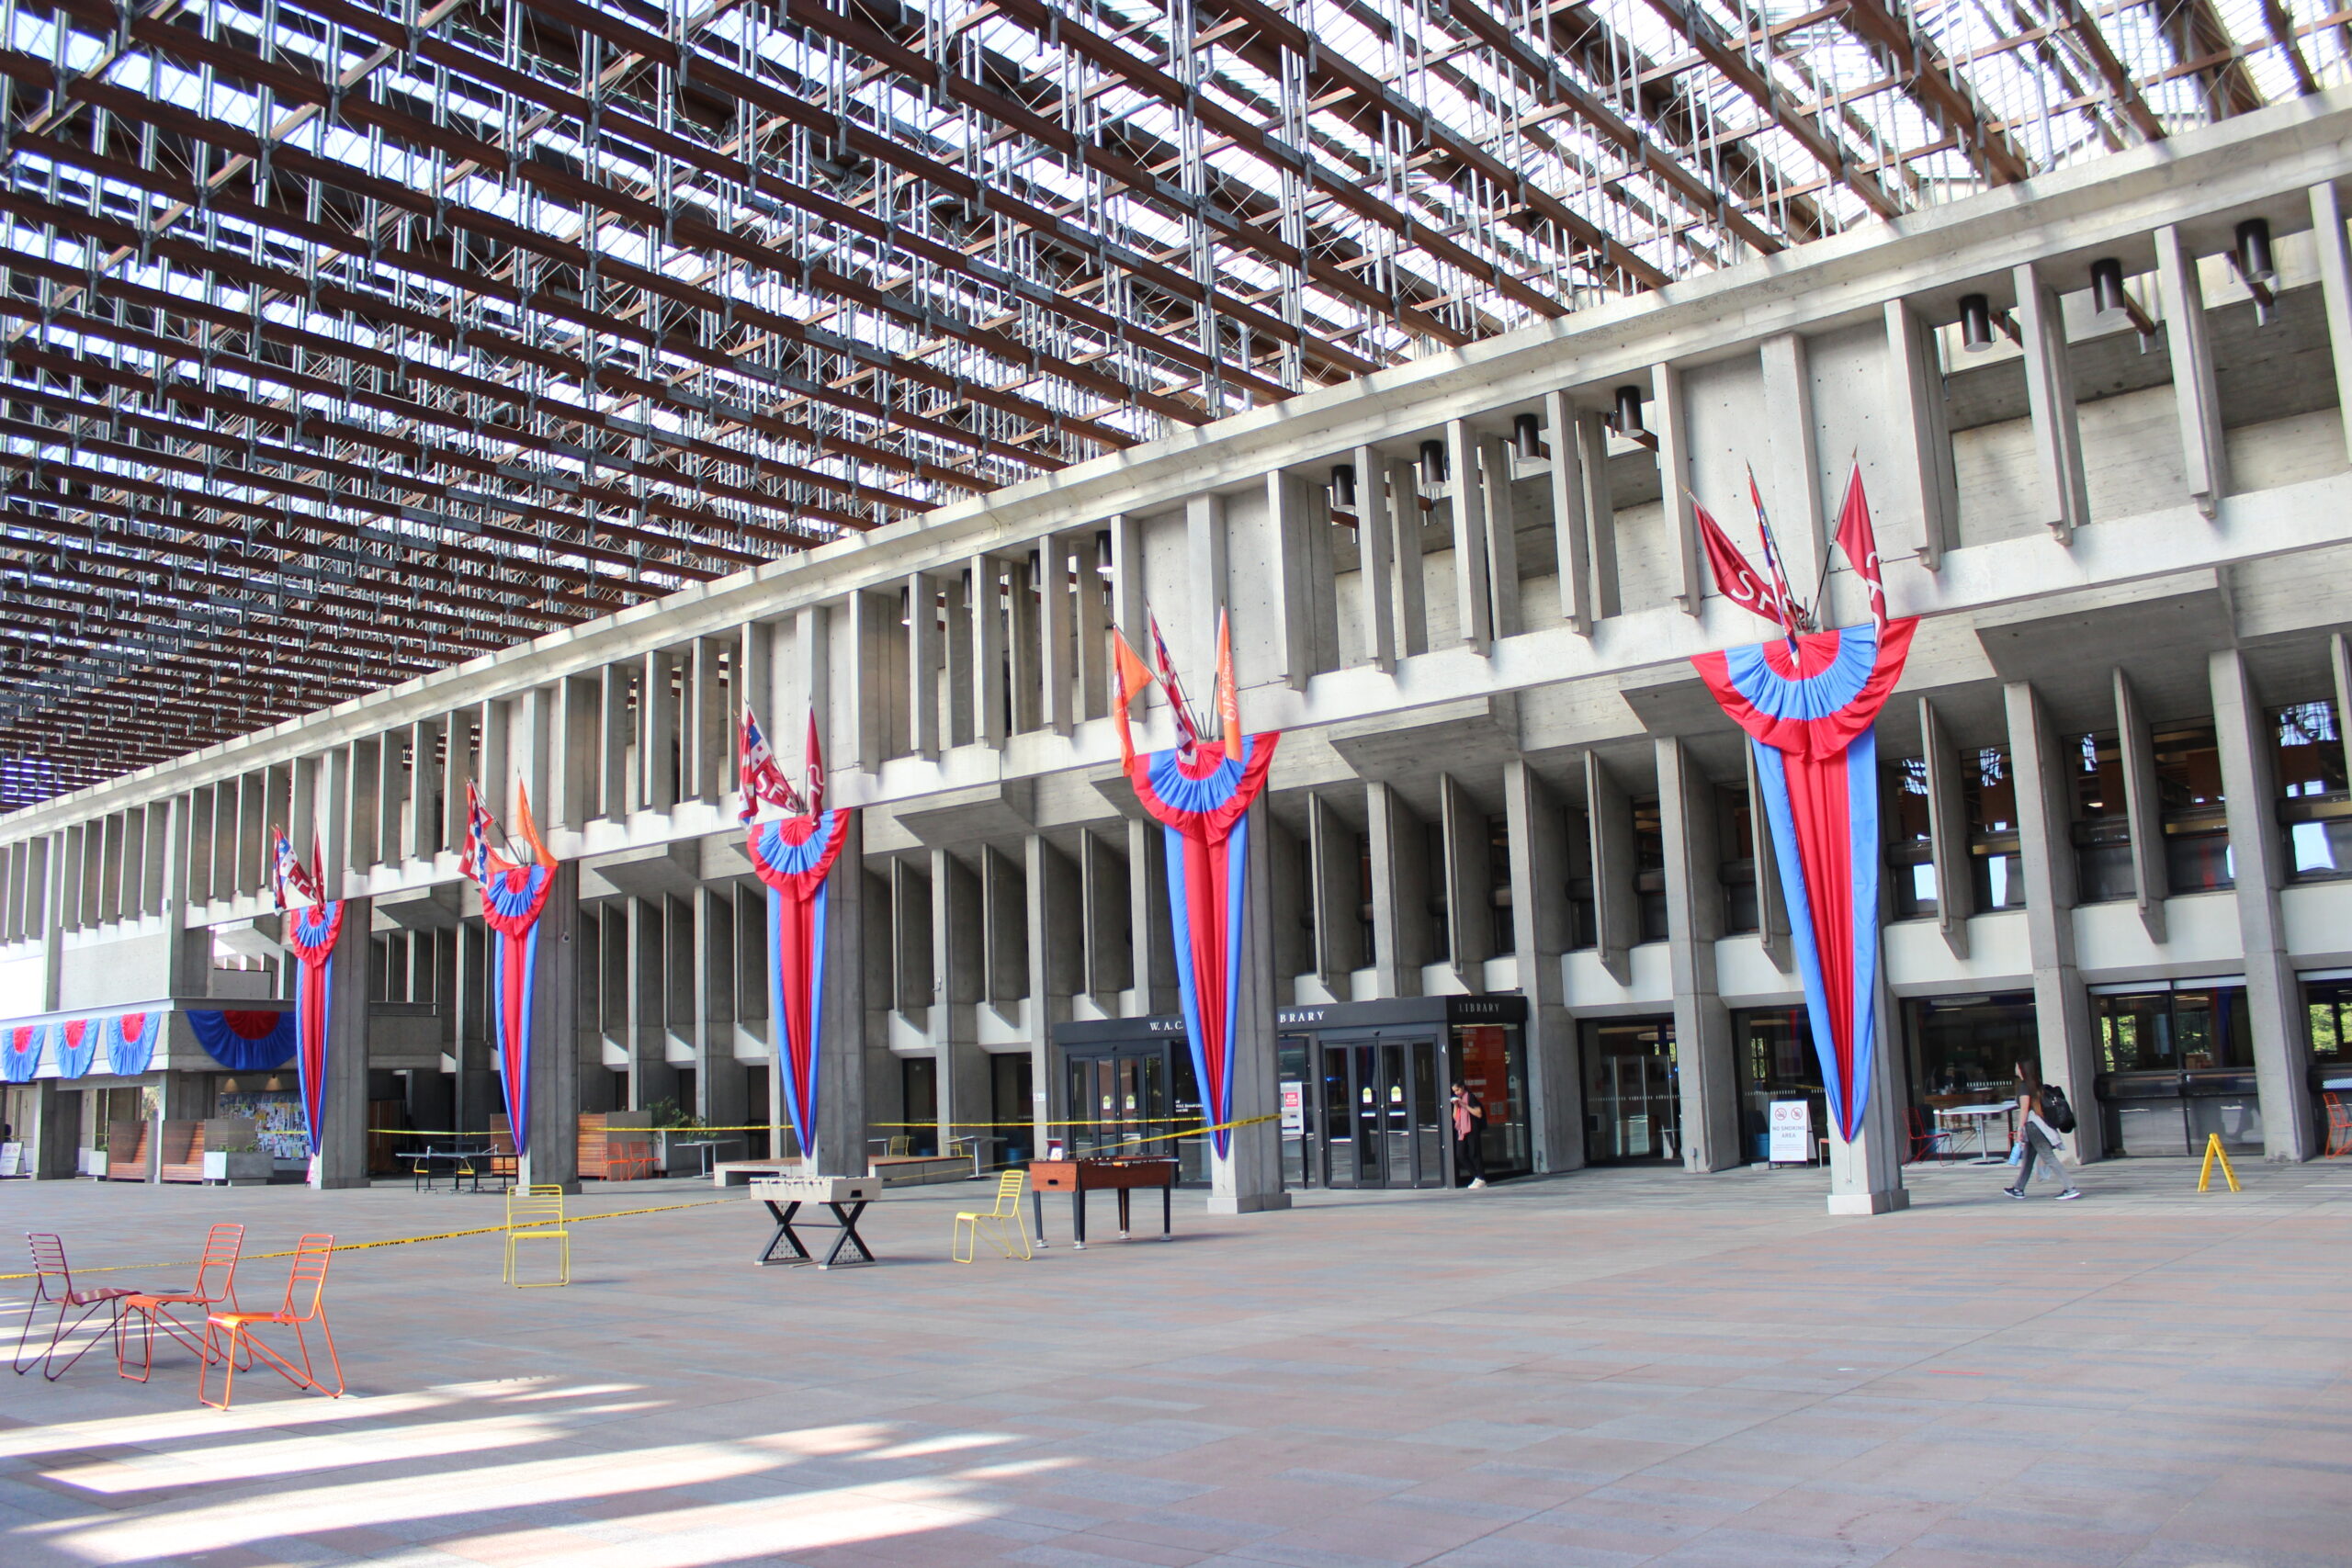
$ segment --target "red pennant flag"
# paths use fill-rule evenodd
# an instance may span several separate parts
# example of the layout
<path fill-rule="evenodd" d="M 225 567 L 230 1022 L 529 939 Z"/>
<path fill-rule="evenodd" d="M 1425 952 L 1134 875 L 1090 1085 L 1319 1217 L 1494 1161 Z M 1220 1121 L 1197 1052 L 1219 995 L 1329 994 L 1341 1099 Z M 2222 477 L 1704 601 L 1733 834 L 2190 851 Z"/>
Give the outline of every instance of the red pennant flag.
<path fill-rule="evenodd" d="M 1763 580 L 1708 512 L 1694 501 L 1693 509 L 1700 531 L 1703 551 L 1719 591 L 1732 602 L 1783 628 L 1788 625 L 1790 613 L 1781 591 Z"/>
<path fill-rule="evenodd" d="M 1837 542 L 1868 588 L 1873 622 L 1883 629 L 1889 623 L 1883 577 L 1883 566 L 1858 460 L 1852 471 L 1838 525 Z"/>

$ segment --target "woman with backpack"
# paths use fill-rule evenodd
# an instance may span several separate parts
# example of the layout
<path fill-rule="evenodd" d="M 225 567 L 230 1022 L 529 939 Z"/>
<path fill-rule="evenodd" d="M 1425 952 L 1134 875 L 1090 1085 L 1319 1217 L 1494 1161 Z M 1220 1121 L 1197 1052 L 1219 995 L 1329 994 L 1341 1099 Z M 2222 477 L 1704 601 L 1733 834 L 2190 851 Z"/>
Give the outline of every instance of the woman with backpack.
<path fill-rule="evenodd" d="M 2055 1142 L 2059 1130 L 2073 1126 L 2074 1118 L 2061 1089 L 2044 1087 L 2037 1065 L 2028 1058 L 2019 1058 L 2015 1068 L 2018 1080 L 2018 1142 L 2023 1150 L 2015 1184 L 2004 1187 L 2003 1193 L 2015 1200 L 2024 1201 L 2038 1156 L 2053 1178 L 2066 1184 L 2056 1198 L 2060 1201 L 2077 1200 L 2083 1195 L 2068 1178 L 2057 1156 Z"/>

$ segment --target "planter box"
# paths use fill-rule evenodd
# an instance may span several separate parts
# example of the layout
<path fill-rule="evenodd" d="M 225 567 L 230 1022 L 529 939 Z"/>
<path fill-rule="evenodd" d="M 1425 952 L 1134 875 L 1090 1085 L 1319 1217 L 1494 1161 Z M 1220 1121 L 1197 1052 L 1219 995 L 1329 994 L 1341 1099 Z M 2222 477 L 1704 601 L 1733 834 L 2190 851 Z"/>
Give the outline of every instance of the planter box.
<path fill-rule="evenodd" d="M 267 1151 L 205 1151 L 203 1179 L 208 1184 L 217 1182 L 232 1186 L 263 1185 L 270 1182 L 275 1166 L 274 1158 Z"/>

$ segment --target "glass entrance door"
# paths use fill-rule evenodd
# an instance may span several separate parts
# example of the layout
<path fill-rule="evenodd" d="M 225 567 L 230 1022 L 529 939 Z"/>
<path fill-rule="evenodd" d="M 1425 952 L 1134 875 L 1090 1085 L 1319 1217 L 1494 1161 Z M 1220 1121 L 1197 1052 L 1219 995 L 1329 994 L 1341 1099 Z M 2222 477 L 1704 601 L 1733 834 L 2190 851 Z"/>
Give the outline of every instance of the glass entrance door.
<path fill-rule="evenodd" d="M 1584 1076 L 1589 1159 L 1595 1163 L 1668 1162 L 1681 1157 L 1680 1101 L 1672 1019 L 1663 1018 L 1588 1022 L 1584 1048 Z"/>
<path fill-rule="evenodd" d="M 1170 1110 L 1166 1052 L 1071 1057 L 1068 1063 L 1070 1146 L 1073 1158 L 1164 1153 L 1168 1145 L 1141 1141 L 1170 1132 Z"/>
<path fill-rule="evenodd" d="M 1383 1037 L 1325 1043 L 1322 1048 L 1320 1125 L 1324 1133 L 1324 1180 L 1333 1187 L 1400 1188 L 1441 1186 L 1448 1179 L 1440 1054 L 1436 1040 L 1427 1037 Z"/>

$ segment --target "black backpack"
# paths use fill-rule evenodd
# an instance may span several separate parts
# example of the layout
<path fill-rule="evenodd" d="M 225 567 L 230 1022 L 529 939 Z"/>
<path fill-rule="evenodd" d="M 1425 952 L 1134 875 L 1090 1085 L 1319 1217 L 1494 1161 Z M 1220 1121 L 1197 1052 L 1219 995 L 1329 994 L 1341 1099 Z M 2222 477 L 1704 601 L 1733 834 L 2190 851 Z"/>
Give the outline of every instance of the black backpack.
<path fill-rule="evenodd" d="M 2054 1084 L 2045 1084 L 2041 1097 L 2044 1118 L 2061 1134 L 2071 1134 L 2076 1129 L 2077 1118 L 2061 1086 Z"/>

